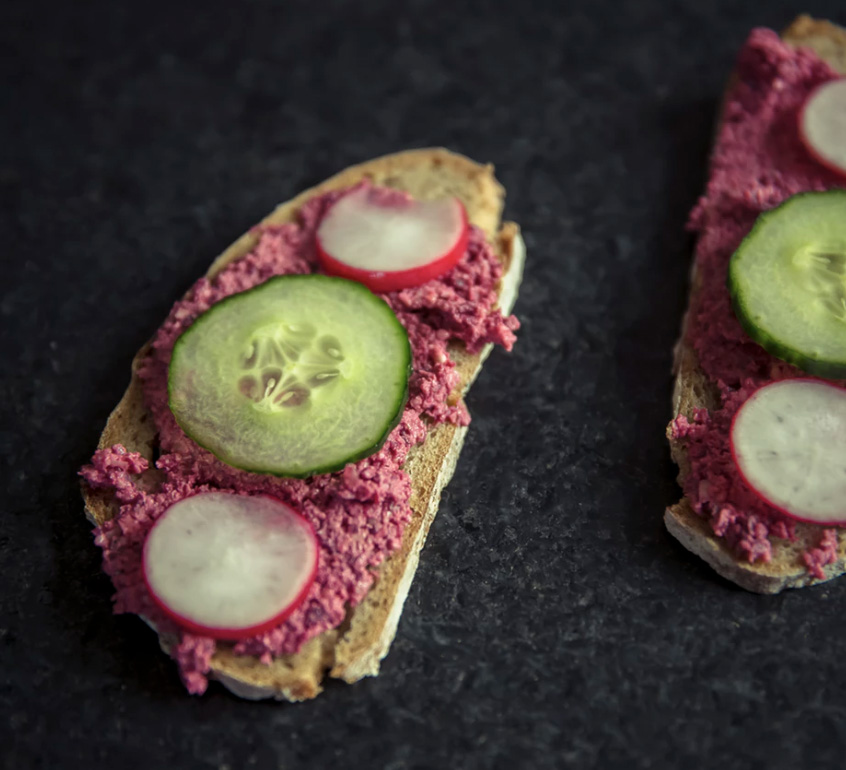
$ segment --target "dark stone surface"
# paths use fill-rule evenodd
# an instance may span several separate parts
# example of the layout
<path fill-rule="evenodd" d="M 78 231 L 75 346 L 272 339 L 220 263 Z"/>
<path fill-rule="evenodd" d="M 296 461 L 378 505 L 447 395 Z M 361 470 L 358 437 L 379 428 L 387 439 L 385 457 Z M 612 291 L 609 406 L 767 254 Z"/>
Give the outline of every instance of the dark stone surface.
<path fill-rule="evenodd" d="M 739 45 L 754 24 L 783 27 L 802 3 L 641 2 L 255 2 L 235 4 L 5 3 L 0 12 L 2 63 L 0 170 L 2 252 L 0 454 L 4 459 L 0 576 L 0 751 L 6 768 L 238 768 L 242 767 L 743 768 L 842 767 L 846 754 L 845 581 L 770 598 L 746 594 L 718 578 L 665 534 L 660 513 L 678 494 L 662 433 L 668 416 L 670 354 L 684 304 L 689 247 L 684 218 L 701 190 L 717 101 Z M 332 683 L 316 702 L 297 706 L 241 702 L 214 685 L 203 699 L 189 697 L 149 631 L 137 619 L 110 614 L 110 589 L 82 513 L 75 473 L 91 454 L 105 419 L 125 388 L 130 358 L 181 293 L 220 249 L 280 200 L 354 162 L 395 149 L 440 143 L 495 164 L 509 192 L 507 214 L 523 225 L 531 258 L 517 309 L 524 325 L 514 354 L 494 354 L 469 398 L 475 423 L 421 560 L 394 646 L 380 677 L 351 687 Z M 842 0 L 809 2 L 802 9 L 846 22 Z"/>

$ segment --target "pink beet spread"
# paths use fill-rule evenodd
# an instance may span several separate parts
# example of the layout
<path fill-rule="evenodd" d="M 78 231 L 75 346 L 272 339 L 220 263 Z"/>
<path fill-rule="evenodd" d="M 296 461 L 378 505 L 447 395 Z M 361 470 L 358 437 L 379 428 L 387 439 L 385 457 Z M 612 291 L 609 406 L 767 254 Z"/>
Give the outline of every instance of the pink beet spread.
<path fill-rule="evenodd" d="M 719 388 L 722 406 L 711 413 L 698 409 L 690 420 L 680 415 L 671 425 L 672 434 L 687 443 L 692 468 L 683 488 L 695 511 L 708 520 L 715 535 L 722 537 L 737 554 L 750 562 L 771 560 L 771 537 L 794 538 L 795 523 L 757 497 L 742 480 L 729 452 L 729 433 L 732 417 L 756 388 L 775 380 L 808 375 L 769 354 L 745 334 L 733 312 L 726 283 L 729 260 L 761 212 L 773 208 L 795 193 L 843 186 L 842 179 L 814 160 L 803 146 L 798 133 L 798 115 L 805 100 L 815 87 L 839 76 L 810 50 L 790 48 L 770 29 L 754 29 L 737 60 L 737 81 L 726 102 L 722 128 L 714 151 L 708 189 L 691 214 L 690 228 L 697 233 L 696 264 L 702 284 L 689 318 L 687 338 L 696 351 L 702 369 Z M 824 578 L 823 567 L 837 560 L 836 530 L 822 529 L 819 546 L 803 554 L 806 567 L 815 577 Z"/>
<path fill-rule="evenodd" d="M 161 452 L 156 464 L 161 481 L 151 486 L 141 475 L 148 467 L 147 460 L 119 445 L 98 451 L 80 474 L 90 486 L 110 490 L 121 505 L 117 516 L 95 531 L 96 542 L 102 549 L 105 569 L 115 584 L 115 611 L 142 614 L 164 632 L 175 633 L 179 639 L 173 653 L 189 692 L 203 693 L 216 641 L 181 631 L 156 608 L 145 587 L 141 571 L 143 541 L 157 517 L 173 503 L 189 495 L 208 490 L 228 490 L 245 494 L 272 494 L 298 509 L 313 524 L 320 546 L 318 574 L 306 600 L 275 630 L 237 643 L 234 650 L 270 662 L 274 656 L 296 652 L 309 639 L 343 622 L 348 606 L 359 604 L 374 581 L 373 569 L 398 548 L 410 516 L 410 478 L 401 468 L 411 448 L 425 439 L 428 425 L 447 422 L 465 426 L 470 418 L 462 403 L 451 404 L 448 398 L 460 379 L 446 351 L 449 340 L 461 341 L 471 353 L 492 342 L 510 350 L 519 324 L 515 317 L 504 318 L 494 307 L 502 266 L 478 228 L 472 228 L 466 253 L 451 271 L 423 285 L 383 295 L 407 330 L 413 353 L 413 372 L 409 384 L 409 399 L 401 420 L 380 451 L 338 472 L 300 480 L 248 473 L 228 466 L 190 440 L 178 426 L 167 405 L 167 369 L 175 340 L 200 314 L 228 295 L 247 290 L 277 274 L 317 272 L 314 236 L 322 214 L 344 191 L 327 193 L 304 203 L 296 223 L 256 228 L 259 239 L 254 249 L 211 280 L 202 277 L 175 306 L 154 339 L 152 351 L 139 370 L 146 400 L 158 430 Z M 374 194 L 390 199 L 405 195 L 385 188 L 373 188 Z"/>

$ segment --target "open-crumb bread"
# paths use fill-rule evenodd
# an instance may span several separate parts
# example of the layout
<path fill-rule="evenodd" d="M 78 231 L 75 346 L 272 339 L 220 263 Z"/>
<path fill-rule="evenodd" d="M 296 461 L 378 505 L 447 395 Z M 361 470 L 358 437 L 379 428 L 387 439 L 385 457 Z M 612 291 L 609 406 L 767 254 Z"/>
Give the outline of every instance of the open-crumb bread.
<path fill-rule="evenodd" d="M 818 544 L 821 526 L 797 523 L 796 538 L 792 541 L 773 538 L 772 558 L 770 562 L 751 563 L 738 559 L 722 540 L 714 535 L 708 523 L 694 512 L 686 497 L 665 511 L 664 521 L 668 531 L 688 549 L 702 558 L 720 574 L 745 589 L 760 593 L 776 593 L 786 588 L 799 587 L 819 582 L 807 569 L 801 555 Z M 714 409 L 720 404 L 716 388 L 699 366 L 695 351 L 686 343 L 684 327 L 675 352 L 674 368 L 675 382 L 673 397 L 673 414 L 691 417 L 694 408 Z M 781 36 L 789 45 L 809 47 L 839 72 L 846 74 L 846 30 L 828 22 L 800 16 Z M 846 572 L 846 529 L 838 532 L 838 560 L 823 567 L 826 581 Z M 679 467 L 679 478 L 682 482 L 689 471 L 689 462 L 684 444 L 671 438 L 671 455 Z M 698 276 L 693 272 L 689 309 L 696 305 L 698 289 Z"/>
<path fill-rule="evenodd" d="M 411 517 L 401 545 L 379 568 L 376 581 L 364 600 L 349 612 L 343 624 L 310 640 L 297 654 L 277 658 L 268 665 L 251 656 L 234 655 L 231 644 L 219 643 L 211 664 L 210 676 L 219 680 L 234 693 L 245 698 L 274 698 L 294 701 L 312 698 L 320 692 L 324 673 L 351 683 L 367 675 L 375 675 L 392 641 L 425 538 L 438 506 L 442 489 L 452 476 L 467 429 L 447 423 L 430 428 L 425 442 L 412 450 L 404 467 L 412 479 Z M 518 227 L 513 223 L 499 224 L 505 195 L 490 165 L 481 165 L 459 155 L 438 148 L 409 151 L 386 156 L 347 169 L 276 208 L 262 223 L 277 225 L 293 221 L 301 207 L 309 198 L 368 179 L 377 184 L 404 190 L 422 200 L 456 195 L 465 205 L 470 221 L 482 229 L 504 264 L 504 274 L 499 289 L 499 305 L 505 315 L 511 311 L 522 273 L 524 250 Z M 119 444 L 152 460 L 156 440 L 154 420 L 144 404 L 137 368 L 150 348 L 145 345 L 134 358 L 130 386 L 109 418 L 99 442 L 100 449 Z M 449 349 L 461 378 L 455 399 L 461 398 L 477 375 L 491 346 L 472 356 L 455 343 Z M 117 508 L 111 494 L 83 486 L 87 516 L 99 525 L 113 516 Z M 259 236 L 252 230 L 237 240 L 213 262 L 207 274 L 212 277 L 228 264 L 251 251 Z M 174 641 L 162 634 L 159 641 L 167 652 Z M 155 469 L 147 472 L 150 485 L 155 484 Z"/>

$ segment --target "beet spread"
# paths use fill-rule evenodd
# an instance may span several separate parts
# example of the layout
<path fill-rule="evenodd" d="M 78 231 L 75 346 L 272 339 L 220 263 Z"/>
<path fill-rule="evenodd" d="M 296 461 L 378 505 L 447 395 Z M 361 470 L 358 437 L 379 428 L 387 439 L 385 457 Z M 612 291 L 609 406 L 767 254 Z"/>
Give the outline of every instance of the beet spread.
<path fill-rule="evenodd" d="M 451 271 L 421 286 L 382 295 L 408 332 L 414 360 L 407 405 L 401 420 L 380 451 L 338 472 L 300 480 L 248 473 L 228 466 L 190 440 L 178 426 L 167 405 L 167 370 L 175 340 L 200 314 L 225 297 L 252 288 L 274 275 L 317 271 L 314 234 L 323 212 L 346 191 L 326 193 L 303 204 L 297 223 L 257 228 L 259 242 L 248 255 L 232 263 L 212 280 L 201 278 L 173 309 L 155 337 L 151 352 L 139 369 L 146 402 L 154 418 L 160 441 L 160 456 L 156 463 L 160 480 L 152 489 L 141 474 L 149 468 L 146 459 L 118 445 L 98 451 L 80 474 L 90 486 L 110 490 L 121 505 L 118 515 L 94 532 L 103 551 L 104 568 L 115 584 L 115 612 L 130 612 L 145 616 L 162 632 L 176 633 L 179 640 L 173 652 L 188 690 L 193 693 L 203 693 L 216 641 L 181 631 L 157 609 L 143 583 L 141 557 L 144 540 L 155 520 L 174 502 L 194 493 L 222 489 L 247 494 L 270 494 L 295 507 L 312 523 L 320 545 L 318 573 L 307 598 L 284 623 L 270 632 L 238 642 L 234 652 L 258 656 L 264 661 L 299 650 L 307 640 L 343 622 L 348 606 L 359 604 L 374 581 L 373 569 L 398 548 L 410 515 L 411 482 L 401 468 L 411 448 L 425 439 L 428 425 L 446 422 L 465 426 L 470 418 L 462 403 L 452 404 L 447 400 L 460 378 L 446 352 L 449 340 L 461 341 L 471 353 L 491 342 L 510 350 L 519 324 L 515 317 L 504 318 L 494 307 L 502 266 L 478 228 L 472 228 L 466 253 Z M 375 188 L 387 198 L 405 195 L 388 189 Z"/>
<path fill-rule="evenodd" d="M 772 551 L 770 537 L 793 538 L 796 523 L 761 500 L 743 482 L 729 452 L 729 431 L 733 415 L 756 388 L 775 380 L 808 375 L 774 357 L 747 336 L 734 315 L 726 282 L 729 260 L 761 212 L 773 208 L 795 193 L 842 187 L 842 180 L 810 157 L 799 136 L 798 117 L 804 101 L 816 86 L 839 76 L 810 50 L 790 48 L 771 30 L 757 29 L 751 34 L 737 61 L 737 81 L 726 102 L 720 134 L 713 154 L 708 189 L 691 214 L 690 227 L 697 234 L 696 265 L 701 284 L 695 296 L 688 321 L 687 338 L 695 350 L 702 370 L 719 388 L 722 406 L 711 413 L 698 409 L 690 420 L 680 415 L 671 424 L 671 434 L 687 444 L 691 467 L 683 488 L 694 510 L 708 520 L 713 531 L 740 556 L 751 562 L 771 560 Z M 822 567 L 837 560 L 835 530 L 822 530 L 819 546 L 803 555 L 808 570 L 818 578 L 824 577 Z"/>

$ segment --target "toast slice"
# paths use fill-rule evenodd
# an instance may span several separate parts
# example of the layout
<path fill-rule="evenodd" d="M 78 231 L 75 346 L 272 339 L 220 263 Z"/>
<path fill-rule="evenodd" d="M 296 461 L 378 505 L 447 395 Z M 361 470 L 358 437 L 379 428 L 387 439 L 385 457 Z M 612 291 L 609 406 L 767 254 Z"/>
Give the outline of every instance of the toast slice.
<path fill-rule="evenodd" d="M 702 558 L 721 575 L 747 590 L 759 593 L 776 593 L 784 589 L 822 582 L 807 570 L 801 555 L 816 546 L 823 528 L 818 525 L 797 523 L 794 541 L 772 538 L 772 561 L 751 563 L 739 560 L 720 538 L 716 537 L 707 522 L 695 513 L 686 497 L 666 510 L 663 518 L 667 529 L 688 549 Z M 718 391 L 699 366 L 695 351 L 685 340 L 686 318 L 675 350 L 673 373 L 675 377 L 673 397 L 673 415 L 691 417 L 695 408 L 713 409 L 719 406 Z M 794 47 L 802 46 L 810 48 L 836 70 L 846 75 L 846 30 L 828 22 L 800 16 L 782 34 L 783 40 Z M 822 568 L 827 581 L 846 572 L 846 529 L 838 532 L 837 561 Z M 671 456 L 679 467 L 679 481 L 683 482 L 691 467 L 683 444 L 670 438 Z M 696 303 L 700 280 L 694 268 L 688 312 Z"/>
<path fill-rule="evenodd" d="M 316 697 L 325 674 L 352 683 L 367 675 L 376 675 L 393 639 L 427 533 L 438 507 L 441 491 L 452 476 L 467 428 L 443 424 L 430 428 L 425 442 L 412 449 L 404 467 L 412 481 L 411 507 L 413 516 L 405 531 L 401 547 L 380 566 L 375 583 L 363 601 L 348 612 L 343 624 L 308 641 L 298 653 L 277 658 L 267 665 L 255 657 L 233 654 L 231 644 L 218 642 L 209 677 L 218 679 L 237 696 L 252 699 L 270 698 L 298 701 Z M 376 184 L 401 189 L 420 199 L 456 196 L 465 204 L 470 222 L 482 229 L 503 263 L 504 271 L 499 288 L 499 307 L 506 316 L 513 306 L 522 274 L 525 251 L 517 224 L 500 222 L 505 192 L 494 176 L 492 166 L 478 164 L 465 157 L 437 148 L 408 151 L 386 156 L 347 169 L 276 208 L 261 224 L 277 225 L 293 221 L 300 207 L 310 198 L 332 190 L 349 187 L 367 178 Z M 119 444 L 152 460 L 156 439 L 154 422 L 144 403 L 137 368 L 149 349 L 149 343 L 134 357 L 130 386 L 110 416 L 99 441 L 99 449 Z M 450 353 L 461 379 L 454 398 L 462 398 L 475 378 L 492 345 L 471 356 L 461 345 L 451 344 Z M 98 525 L 111 518 L 117 510 L 112 494 L 82 485 L 88 519 Z M 252 249 L 259 238 L 252 230 L 237 240 L 213 262 L 207 274 L 209 278 Z M 175 640 L 160 634 L 161 647 L 169 653 Z M 154 483 L 154 471 L 147 471 Z"/>

